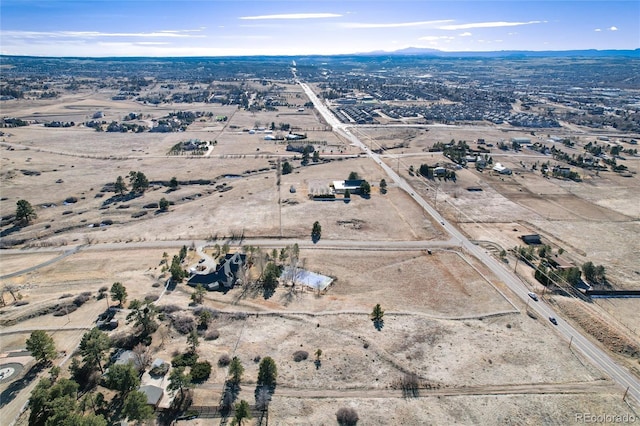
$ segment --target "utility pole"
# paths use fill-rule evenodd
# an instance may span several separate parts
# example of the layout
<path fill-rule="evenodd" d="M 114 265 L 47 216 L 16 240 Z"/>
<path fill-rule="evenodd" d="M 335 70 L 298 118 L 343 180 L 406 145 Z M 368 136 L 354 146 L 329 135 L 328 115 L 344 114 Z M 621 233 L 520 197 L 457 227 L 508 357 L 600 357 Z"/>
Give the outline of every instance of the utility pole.
<path fill-rule="evenodd" d="M 571 349 L 572 339 L 573 341 L 573 336 L 571 336 L 569 344 L 569 349 Z"/>

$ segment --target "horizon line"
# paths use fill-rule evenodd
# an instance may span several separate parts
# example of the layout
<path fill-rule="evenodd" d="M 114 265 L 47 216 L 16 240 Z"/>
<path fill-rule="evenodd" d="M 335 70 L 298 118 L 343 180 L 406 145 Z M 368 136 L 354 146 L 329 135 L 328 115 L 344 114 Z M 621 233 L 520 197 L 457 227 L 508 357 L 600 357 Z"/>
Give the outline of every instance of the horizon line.
<path fill-rule="evenodd" d="M 274 54 L 249 54 L 203 55 L 167 56 L 140 56 L 136 55 L 132 56 L 127 55 L 119 56 L 110 55 L 106 56 L 81 56 L 71 55 L 67 56 L 51 55 L 28 55 L 0 53 L 0 57 L 66 59 L 110 59 L 119 58 L 123 59 L 146 58 L 155 59 L 164 58 L 168 59 L 187 58 L 196 58 L 255 57 L 299 57 L 322 56 L 352 56 L 356 55 L 360 56 L 365 55 L 379 56 L 389 54 L 403 54 L 408 56 L 415 55 L 442 54 L 446 55 L 455 54 L 463 54 L 468 55 L 473 54 L 528 53 L 559 53 L 582 52 L 637 52 L 640 56 L 640 47 L 629 49 L 610 48 L 602 49 L 591 48 L 587 49 L 537 50 L 522 50 L 516 49 L 472 51 L 467 50 L 455 51 L 448 51 L 429 48 L 408 47 L 389 51 L 381 50 L 362 52 L 340 53 Z M 413 50 L 416 52 L 405 52 Z"/>

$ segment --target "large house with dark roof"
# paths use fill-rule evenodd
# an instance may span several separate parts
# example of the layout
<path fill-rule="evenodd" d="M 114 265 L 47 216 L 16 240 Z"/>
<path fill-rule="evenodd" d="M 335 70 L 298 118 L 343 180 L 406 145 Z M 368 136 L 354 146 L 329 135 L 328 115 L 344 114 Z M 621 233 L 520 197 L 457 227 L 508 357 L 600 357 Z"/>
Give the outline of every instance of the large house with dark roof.
<path fill-rule="evenodd" d="M 207 274 L 195 274 L 190 277 L 187 283 L 190 286 L 195 287 L 199 284 L 209 291 L 216 291 L 214 290 L 226 291 L 232 288 L 238 280 L 239 271 L 246 263 L 246 255 L 241 253 L 236 253 L 232 254 L 227 254 L 223 260 L 218 264 L 215 271 Z"/>

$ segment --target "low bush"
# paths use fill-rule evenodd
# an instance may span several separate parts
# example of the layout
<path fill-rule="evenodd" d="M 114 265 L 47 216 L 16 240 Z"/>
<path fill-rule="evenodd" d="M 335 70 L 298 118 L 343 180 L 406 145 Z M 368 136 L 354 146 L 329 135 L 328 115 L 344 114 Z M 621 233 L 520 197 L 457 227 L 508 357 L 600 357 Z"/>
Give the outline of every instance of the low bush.
<path fill-rule="evenodd" d="M 211 315 L 211 319 L 215 319 L 219 318 L 220 314 L 220 312 L 214 309 L 205 307 L 198 307 L 193 310 L 194 315 L 197 317 L 200 315 L 203 310 L 204 310 L 208 311 Z"/>
<path fill-rule="evenodd" d="M 352 408 L 348 407 L 344 407 L 339 409 L 336 413 L 336 417 L 337 421 L 340 426 L 355 426 L 359 419 L 357 412 Z"/>
<path fill-rule="evenodd" d="M 166 305 L 158 306 L 158 311 L 161 312 L 168 314 L 176 312 L 182 310 L 179 306 L 174 304 L 169 304 L 171 305 Z"/>
<path fill-rule="evenodd" d="M 205 336 L 205 340 L 214 340 L 218 339 L 220 334 L 218 330 L 211 330 L 207 332 Z"/>
<path fill-rule="evenodd" d="M 194 318 L 190 316 L 180 315 L 174 315 L 171 319 L 172 324 L 176 331 L 182 334 L 187 334 L 196 328 L 196 323 Z"/>
<path fill-rule="evenodd" d="M 223 354 L 219 357 L 218 361 L 218 365 L 221 367 L 225 367 L 229 365 L 231 361 L 231 359 L 229 355 L 227 354 Z"/>
<path fill-rule="evenodd" d="M 73 304 L 78 307 L 82 306 L 85 303 L 91 298 L 90 293 L 86 292 L 79 295 L 73 300 Z"/>
<path fill-rule="evenodd" d="M 205 381 L 209 378 L 211 371 L 212 367 L 209 361 L 205 361 L 203 362 L 198 362 L 194 364 L 191 368 L 190 372 L 193 382 L 197 383 L 201 383 Z"/>
<path fill-rule="evenodd" d="M 53 316 L 54 316 L 58 317 L 67 315 L 73 312 L 77 309 L 77 305 L 73 304 L 67 304 L 63 305 L 59 305 L 57 309 L 53 312 Z"/>
<path fill-rule="evenodd" d="M 183 354 L 179 354 L 174 357 L 171 362 L 172 367 L 184 367 L 189 366 L 191 367 L 196 364 L 198 357 L 197 353 L 193 352 L 188 352 Z"/>
<path fill-rule="evenodd" d="M 296 351 L 293 355 L 293 358 L 295 362 L 300 362 L 307 359 L 309 354 L 307 353 L 309 352 L 305 351 L 299 350 L 300 351 Z"/>
<path fill-rule="evenodd" d="M 146 295 L 144 299 L 145 301 L 154 302 L 157 300 L 158 300 L 159 296 L 157 295 Z"/>
<path fill-rule="evenodd" d="M 149 374 L 153 376 L 163 376 L 168 373 L 169 368 L 169 364 L 167 363 L 162 363 L 162 364 L 153 368 L 149 371 Z"/>

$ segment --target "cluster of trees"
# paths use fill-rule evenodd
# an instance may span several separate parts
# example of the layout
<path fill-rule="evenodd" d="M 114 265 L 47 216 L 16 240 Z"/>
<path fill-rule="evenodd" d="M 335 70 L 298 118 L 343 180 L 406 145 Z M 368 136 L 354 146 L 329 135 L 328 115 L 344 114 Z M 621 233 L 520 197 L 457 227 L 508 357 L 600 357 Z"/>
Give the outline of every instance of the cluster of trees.
<path fill-rule="evenodd" d="M 104 359 L 111 346 L 109 337 L 95 327 L 83 335 L 78 352 L 81 358 L 80 363 L 75 357 L 70 368 L 72 375 L 71 379 L 59 378 L 60 367 L 52 367 L 50 377 L 41 379 L 32 393 L 29 402 L 30 410 L 29 425 L 107 426 L 107 418 L 113 417 L 113 412 L 102 393 L 93 391 L 97 382 L 97 371 L 104 372 Z M 146 395 L 136 390 L 140 383 L 138 370 L 131 364 L 113 364 L 104 377 L 104 385 L 117 392 L 115 397 L 122 409 L 122 414 L 132 421 L 143 421 L 153 416 L 153 409 L 147 405 Z M 33 331 L 27 342 L 27 347 L 41 363 L 47 363 L 55 354 L 55 348 L 52 338 L 42 331 Z M 142 354 L 145 350 L 137 347 L 134 352 Z M 83 396 L 78 398 L 79 390 L 83 390 Z"/>
<path fill-rule="evenodd" d="M 590 260 L 582 265 L 582 272 L 584 273 L 585 279 L 591 283 L 598 284 L 607 284 L 607 279 L 605 275 L 605 267 L 602 265 L 595 265 Z"/>
<path fill-rule="evenodd" d="M 182 267 L 182 263 L 186 257 L 187 253 L 187 247 L 183 246 L 180 251 L 178 255 L 174 255 L 170 266 L 169 271 L 171 275 L 171 280 L 175 282 L 179 282 L 188 276 L 188 272 Z"/>
<path fill-rule="evenodd" d="M 128 176 L 129 182 L 131 186 L 131 193 L 143 193 L 149 186 L 149 182 L 147 178 L 143 172 L 139 171 L 131 171 Z M 118 176 L 114 185 L 114 191 L 118 194 L 122 195 L 128 190 L 127 185 L 122 177 L 123 176 Z"/>
<path fill-rule="evenodd" d="M 239 393 L 241 380 L 244 373 L 244 367 L 238 357 L 233 357 L 228 367 L 228 376 L 222 401 L 223 409 L 230 409 L 233 405 L 234 409 L 234 416 L 232 424 L 238 425 L 242 425 L 245 419 L 251 419 L 249 405 L 244 399 L 234 405 L 235 397 Z M 276 385 L 277 375 L 277 367 L 274 360 L 270 357 L 265 357 L 260 361 L 256 392 L 256 405 L 259 409 L 266 410 L 271 399 L 271 396 Z"/>
<path fill-rule="evenodd" d="M 268 292 L 273 292 L 278 284 L 278 280 L 282 272 L 282 267 L 278 265 L 274 262 L 269 262 L 266 266 L 262 275 L 262 285 L 264 289 Z"/>
<path fill-rule="evenodd" d="M 421 164 L 419 168 L 419 174 L 428 179 L 434 179 L 435 177 L 434 170 L 436 166 L 430 166 L 426 164 Z M 455 171 L 450 170 L 446 169 L 443 177 L 445 181 L 452 180 L 455 182 L 457 178 Z"/>
<path fill-rule="evenodd" d="M 547 262 L 541 261 L 536 270 L 534 275 L 537 280 L 544 285 L 547 286 L 553 283 L 566 282 L 574 286 L 580 283 L 581 277 L 580 269 L 576 267 L 561 269 L 555 269 L 548 266 Z"/>
<path fill-rule="evenodd" d="M 371 187 L 369 183 L 365 180 L 361 178 L 357 172 L 353 171 L 349 173 L 347 180 L 362 180 L 362 183 L 360 184 L 359 191 L 361 195 L 367 197 L 370 195 L 371 191 Z"/>
<path fill-rule="evenodd" d="M 530 266 L 534 267 L 534 261 L 539 260 L 534 276 L 543 285 L 547 286 L 553 283 L 565 282 L 573 286 L 580 284 L 583 275 L 586 280 L 590 283 L 604 285 L 608 284 L 605 274 L 605 267 L 602 265 L 595 265 L 590 261 L 583 264 L 581 268 L 573 267 L 558 269 L 558 262 L 554 259 L 552 248 L 548 245 L 541 245 L 535 250 L 533 246 L 524 247 L 520 246 L 515 248 L 515 253 L 517 257 L 527 262 Z M 558 255 L 562 254 L 564 251 L 561 247 L 558 251 Z"/>
<path fill-rule="evenodd" d="M 142 133 L 150 129 L 147 126 L 135 123 L 119 123 L 115 121 L 110 122 L 106 128 L 106 132 L 113 132 L 126 133 L 130 131 L 134 133 Z M 98 131 L 103 131 L 101 126 L 95 129 Z"/>

